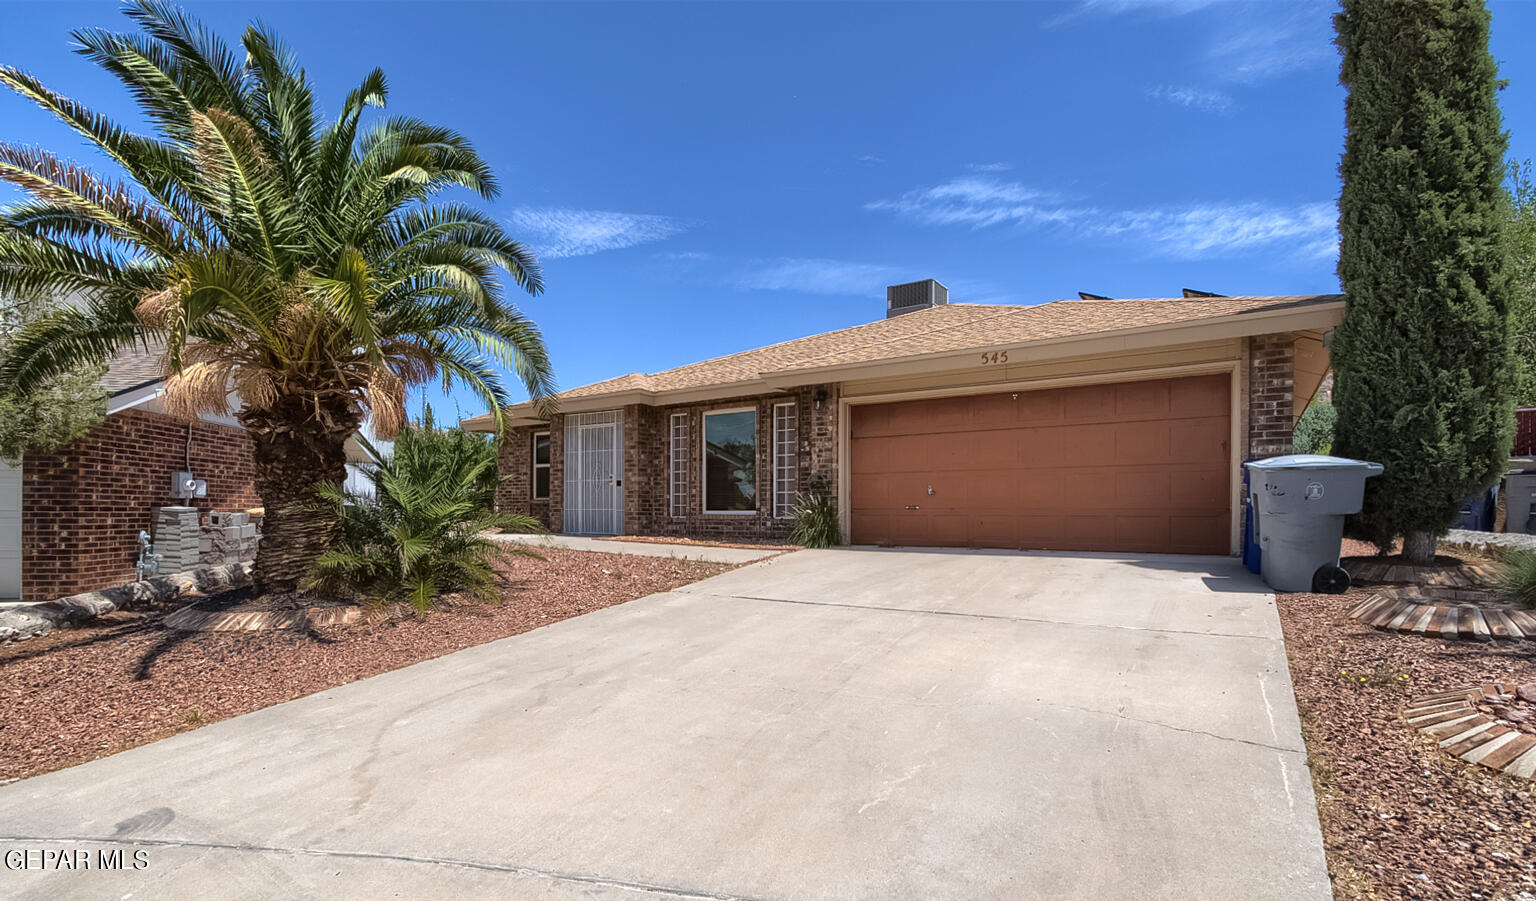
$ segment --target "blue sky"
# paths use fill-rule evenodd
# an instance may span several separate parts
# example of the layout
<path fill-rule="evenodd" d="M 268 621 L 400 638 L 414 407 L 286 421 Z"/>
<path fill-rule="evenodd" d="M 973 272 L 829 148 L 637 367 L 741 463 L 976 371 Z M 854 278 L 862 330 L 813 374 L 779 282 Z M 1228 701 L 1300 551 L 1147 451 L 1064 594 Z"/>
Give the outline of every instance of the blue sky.
<path fill-rule="evenodd" d="M 828 4 L 199 3 L 185 5 L 233 42 L 246 21 L 260 17 L 295 45 L 330 112 L 371 66 L 383 66 L 391 82 L 390 111 L 421 116 L 465 131 L 495 168 L 506 190 L 490 209 L 543 254 L 548 290 L 539 299 L 515 298 L 544 329 L 562 386 L 571 387 L 636 370 L 651 371 L 882 317 L 884 285 L 931 276 L 949 285 L 953 301 L 1033 304 L 1086 291 L 1120 297 L 1176 295 L 1182 286 L 1230 294 L 1336 291 L 1334 219 L 1343 104 L 1327 3 L 1196 0 L 1083 0 L 1008 4 L 832 3 Z M 33 71 L 54 88 L 131 122 L 136 118 L 122 89 L 69 50 L 71 27 L 129 25 L 111 2 L 1 3 L 0 61 Z M 1510 85 L 1501 98 L 1515 159 L 1536 156 L 1536 60 L 1526 51 L 1536 36 L 1536 3 L 1493 3 L 1493 50 Z M 79 139 L 15 96 L 0 96 L 0 136 L 91 158 Z M 482 411 L 463 396 L 434 404 L 469 415 Z"/>

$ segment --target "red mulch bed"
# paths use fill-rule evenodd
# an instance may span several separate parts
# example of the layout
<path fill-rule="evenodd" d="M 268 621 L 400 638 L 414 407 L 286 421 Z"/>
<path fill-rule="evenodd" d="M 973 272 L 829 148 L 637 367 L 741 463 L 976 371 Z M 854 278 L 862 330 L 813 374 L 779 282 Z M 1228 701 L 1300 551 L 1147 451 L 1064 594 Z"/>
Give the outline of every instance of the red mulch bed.
<path fill-rule="evenodd" d="M 685 545 L 711 547 L 757 550 L 792 551 L 803 549 L 801 546 L 784 543 L 776 543 L 770 544 L 732 543 L 709 540 L 652 536 L 614 536 L 595 539 L 603 541 Z"/>
<path fill-rule="evenodd" d="M 540 549 L 542 560 L 508 554 L 504 566 L 510 585 L 501 604 L 457 604 L 419 617 L 406 610 L 375 610 L 364 623 L 305 632 L 287 631 L 222 633 L 169 631 L 159 623 L 168 610 L 115 613 L 88 627 L 68 630 L 0 648 L 0 783 L 77 764 L 189 729 L 658 592 L 666 591 L 729 570 L 734 566 L 654 557 Z"/>
<path fill-rule="evenodd" d="M 1279 595 L 1278 602 L 1336 898 L 1524 898 L 1523 892 L 1536 893 L 1536 784 L 1466 763 L 1441 751 L 1434 741 L 1400 720 L 1400 709 L 1411 697 L 1467 684 L 1494 681 L 1521 683 L 1536 679 L 1536 643 L 1446 641 L 1370 629 L 1346 615 L 1370 590 L 1357 588 L 1345 595 Z"/>

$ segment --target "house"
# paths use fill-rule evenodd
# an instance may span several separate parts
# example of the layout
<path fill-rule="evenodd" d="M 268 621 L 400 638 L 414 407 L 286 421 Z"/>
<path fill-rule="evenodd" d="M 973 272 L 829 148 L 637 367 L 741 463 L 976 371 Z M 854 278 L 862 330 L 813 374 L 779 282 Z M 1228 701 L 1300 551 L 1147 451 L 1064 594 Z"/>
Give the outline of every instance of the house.
<path fill-rule="evenodd" d="M 50 454 L 27 454 L 19 467 L 0 463 L 0 598 L 43 600 L 117 585 L 135 579 L 139 530 L 155 532 L 156 510 L 169 505 L 195 506 L 200 511 L 247 511 L 259 507 L 250 439 L 233 415 L 239 401 L 232 396 L 230 412 L 206 414 L 191 423 L 165 414 L 161 402 L 164 389 L 160 352 L 133 347 L 113 357 L 101 382 L 107 396 L 106 417 L 85 436 Z M 205 496 L 183 499 L 172 496 L 173 473 L 189 472 L 206 484 Z M 356 462 L 367 459 L 353 441 L 348 456 Z"/>
<path fill-rule="evenodd" d="M 634 373 L 561 393 L 558 414 L 544 421 L 528 403 L 510 408 L 501 447 L 500 510 L 535 515 L 555 532 L 750 541 L 784 539 L 797 493 L 815 487 L 836 496 L 846 541 L 854 544 L 1227 554 L 1240 548 L 1241 461 L 1288 452 L 1294 423 L 1329 367 L 1324 335 L 1343 319 L 1343 296 L 1222 297 L 1187 291 L 1184 297 L 1125 300 L 1085 298 L 1023 307 L 950 303 L 944 285 L 928 280 L 889 288 L 885 319 L 651 374 Z M 491 416 L 465 420 L 465 428 L 492 431 Z"/>

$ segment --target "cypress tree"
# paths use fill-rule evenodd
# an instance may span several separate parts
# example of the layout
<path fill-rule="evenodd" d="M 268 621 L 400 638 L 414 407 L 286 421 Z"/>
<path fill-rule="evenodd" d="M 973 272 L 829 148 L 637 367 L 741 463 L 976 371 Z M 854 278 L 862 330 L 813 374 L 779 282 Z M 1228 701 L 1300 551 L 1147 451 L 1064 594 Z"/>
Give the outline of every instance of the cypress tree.
<path fill-rule="evenodd" d="M 1510 292 L 1504 236 L 1508 200 L 1502 186 L 1507 142 L 1497 102 L 1498 70 L 1488 48 L 1490 15 L 1482 0 L 1345 0 L 1335 22 L 1342 55 L 1341 81 L 1347 89 L 1345 150 L 1341 162 L 1339 274 L 1348 307 L 1332 345 L 1337 413 L 1335 453 L 1384 463 L 1384 474 L 1368 481 L 1364 511 L 1351 524 L 1352 533 L 1384 548 L 1400 534 L 1409 559 L 1429 563 L 1436 538 L 1454 521 L 1463 500 L 1494 484 L 1507 465 L 1513 430 L 1512 375 L 1508 309 Z"/>

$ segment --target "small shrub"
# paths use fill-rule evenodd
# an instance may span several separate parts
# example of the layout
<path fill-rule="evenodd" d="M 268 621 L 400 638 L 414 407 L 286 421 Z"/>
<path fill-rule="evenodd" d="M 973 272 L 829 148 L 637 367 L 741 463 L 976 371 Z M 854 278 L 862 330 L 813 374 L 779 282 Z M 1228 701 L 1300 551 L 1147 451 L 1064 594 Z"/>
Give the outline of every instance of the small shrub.
<path fill-rule="evenodd" d="M 381 602 L 405 601 L 422 613 L 443 593 L 463 592 L 488 601 L 499 599 L 500 582 L 495 566 L 496 558 L 510 553 L 537 557 L 533 552 L 496 543 L 481 533 L 494 530 L 542 531 L 542 526 L 531 517 L 487 512 L 483 507 L 486 469 L 496 467 L 494 455 L 468 459 L 454 453 L 434 466 L 412 451 L 412 443 L 396 444 L 393 454 L 385 455 L 368 445 L 374 463 L 370 476 L 374 490 L 372 495 L 347 495 L 335 486 L 322 486 L 321 496 L 341 510 L 342 534 L 335 544 L 318 558 L 309 587 L 332 596 L 352 591 Z"/>
<path fill-rule="evenodd" d="M 1522 550 L 1508 552 L 1504 559 L 1500 576 L 1500 586 L 1512 601 L 1527 609 L 1536 609 L 1536 553 Z"/>
<path fill-rule="evenodd" d="M 841 544 L 841 531 L 836 501 L 823 484 L 817 484 L 798 495 L 796 504 L 792 512 L 793 522 L 790 536 L 793 543 L 809 548 L 826 548 Z"/>
<path fill-rule="evenodd" d="M 1293 432 L 1293 450 L 1299 454 L 1331 454 L 1334 431 L 1337 419 L 1337 411 L 1329 402 L 1315 401 L 1307 407 L 1298 421 Z"/>

